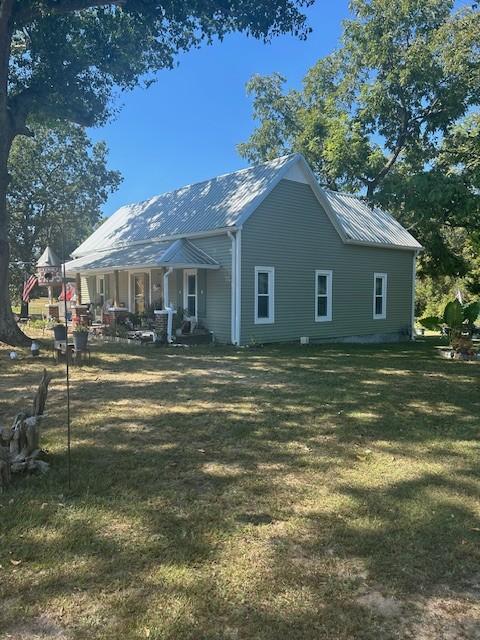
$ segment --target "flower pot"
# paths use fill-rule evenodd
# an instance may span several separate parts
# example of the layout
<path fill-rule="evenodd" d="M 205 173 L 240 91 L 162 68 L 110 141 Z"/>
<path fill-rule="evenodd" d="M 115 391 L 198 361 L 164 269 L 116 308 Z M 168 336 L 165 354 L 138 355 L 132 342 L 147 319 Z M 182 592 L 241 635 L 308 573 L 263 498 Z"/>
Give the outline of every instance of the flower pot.
<path fill-rule="evenodd" d="M 73 332 L 73 336 L 74 348 L 77 351 L 84 351 L 87 349 L 88 337 L 88 332 Z"/>
<path fill-rule="evenodd" d="M 58 324 L 60 325 L 54 325 L 53 329 L 55 342 L 56 341 L 65 341 L 66 339 L 66 327 L 63 325 Z"/>

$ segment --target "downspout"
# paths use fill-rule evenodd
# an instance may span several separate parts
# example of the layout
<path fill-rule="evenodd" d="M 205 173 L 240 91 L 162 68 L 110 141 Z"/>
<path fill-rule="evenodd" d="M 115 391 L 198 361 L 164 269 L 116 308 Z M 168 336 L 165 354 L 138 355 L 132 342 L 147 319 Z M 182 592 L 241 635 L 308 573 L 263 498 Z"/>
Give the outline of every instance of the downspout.
<path fill-rule="evenodd" d="M 170 343 L 172 342 L 173 325 L 173 310 L 170 305 L 169 298 L 169 276 L 172 272 L 174 268 L 168 268 L 163 277 L 163 305 L 164 309 L 168 312 L 167 317 L 167 342 Z"/>
<path fill-rule="evenodd" d="M 235 333 L 236 345 L 240 345 L 241 331 L 241 227 L 236 234 L 236 267 L 235 271 L 236 281 L 235 294 L 236 292 L 235 315 L 236 322 Z"/>
<path fill-rule="evenodd" d="M 414 251 L 413 257 L 412 276 L 412 298 L 411 321 L 411 340 L 415 340 L 415 312 L 416 290 L 416 263 L 418 251 Z"/>
<path fill-rule="evenodd" d="M 237 344 L 236 337 L 236 313 L 237 305 L 236 296 L 236 289 L 237 283 L 236 278 L 237 246 L 236 235 L 231 231 L 227 231 L 227 234 L 230 239 L 232 244 L 231 249 L 232 258 L 231 267 L 231 342 L 233 345 Z"/>

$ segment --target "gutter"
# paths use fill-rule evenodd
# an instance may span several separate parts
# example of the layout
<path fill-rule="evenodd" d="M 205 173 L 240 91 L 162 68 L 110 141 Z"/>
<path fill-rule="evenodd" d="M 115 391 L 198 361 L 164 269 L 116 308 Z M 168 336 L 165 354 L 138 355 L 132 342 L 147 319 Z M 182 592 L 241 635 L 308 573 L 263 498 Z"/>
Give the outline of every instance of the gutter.
<path fill-rule="evenodd" d="M 416 336 L 415 331 L 415 312 L 416 290 L 416 263 L 419 250 L 415 250 L 413 254 L 412 275 L 412 286 L 411 321 L 411 340 L 414 341 Z"/>

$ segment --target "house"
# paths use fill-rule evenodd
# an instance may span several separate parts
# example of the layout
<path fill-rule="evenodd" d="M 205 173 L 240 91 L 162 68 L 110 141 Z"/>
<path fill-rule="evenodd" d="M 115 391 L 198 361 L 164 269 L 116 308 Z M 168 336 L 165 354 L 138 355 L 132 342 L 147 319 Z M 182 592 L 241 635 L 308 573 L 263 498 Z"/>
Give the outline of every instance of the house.
<path fill-rule="evenodd" d="M 371 208 L 361 199 L 321 188 L 302 155 L 293 154 L 154 197 L 147 201 L 120 208 L 75 250 L 66 266 L 67 273 L 81 283 L 82 302 L 92 303 L 97 311 L 106 305 L 120 306 L 139 314 L 150 304 L 159 308 L 173 307 L 211 331 L 217 342 L 239 344 L 296 341 L 348 340 L 369 341 L 399 340 L 413 335 L 416 254 L 423 248 L 395 219 L 379 208 Z"/>

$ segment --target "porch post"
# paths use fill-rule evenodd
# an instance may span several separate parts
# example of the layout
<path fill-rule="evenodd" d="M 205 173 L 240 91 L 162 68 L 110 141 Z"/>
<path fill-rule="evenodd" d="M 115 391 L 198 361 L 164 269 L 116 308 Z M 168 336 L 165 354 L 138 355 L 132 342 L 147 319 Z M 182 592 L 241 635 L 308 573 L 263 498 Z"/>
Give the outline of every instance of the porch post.
<path fill-rule="evenodd" d="M 80 305 L 82 304 L 81 297 L 81 277 L 79 272 L 77 272 L 75 276 L 76 297 L 77 304 Z"/>
<path fill-rule="evenodd" d="M 163 293 L 164 295 L 163 306 L 165 309 L 170 307 L 169 294 L 169 278 L 170 272 L 171 274 L 173 270 L 172 268 L 168 268 L 165 272 L 163 276 Z"/>
<path fill-rule="evenodd" d="M 118 308 L 119 304 L 119 271 L 115 269 L 113 273 L 114 277 L 114 295 L 113 306 Z"/>

